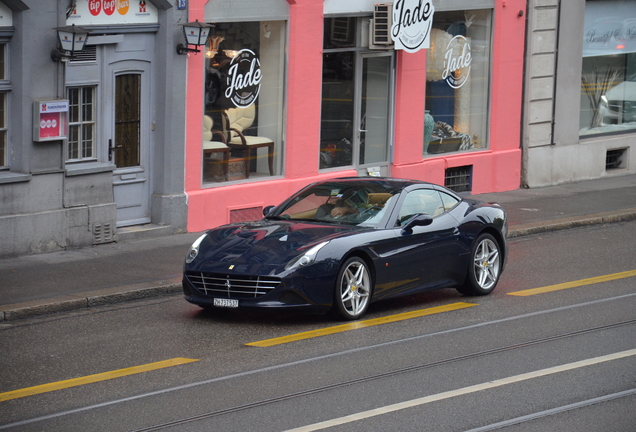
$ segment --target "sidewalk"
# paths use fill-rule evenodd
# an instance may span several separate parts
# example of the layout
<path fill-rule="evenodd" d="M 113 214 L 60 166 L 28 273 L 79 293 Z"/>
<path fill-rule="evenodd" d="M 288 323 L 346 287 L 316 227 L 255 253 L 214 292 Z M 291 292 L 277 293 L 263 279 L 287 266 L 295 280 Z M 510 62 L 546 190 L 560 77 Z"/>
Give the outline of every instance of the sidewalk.
<path fill-rule="evenodd" d="M 71 310 L 155 296 L 181 294 L 181 274 L 184 257 L 191 243 L 198 237 L 200 233 L 186 233 L 151 239 L 101 245 L 76 250 L 62 251 L 0 260 L 0 322 L 19 319 L 61 311 Z M 533 189 L 521 189 L 509 192 L 474 195 L 477 199 L 501 204 L 508 212 L 510 238 L 586 225 L 617 222 L 636 219 L 636 174 Z"/>

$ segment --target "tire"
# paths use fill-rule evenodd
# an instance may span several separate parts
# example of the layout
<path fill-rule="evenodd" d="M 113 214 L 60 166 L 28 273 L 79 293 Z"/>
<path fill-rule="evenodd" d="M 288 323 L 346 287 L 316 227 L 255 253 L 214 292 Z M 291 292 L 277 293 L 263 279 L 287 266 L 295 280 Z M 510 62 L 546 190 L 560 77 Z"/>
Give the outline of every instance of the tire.
<path fill-rule="evenodd" d="M 364 260 L 358 257 L 352 257 L 345 262 L 338 274 L 334 295 L 334 304 L 333 308 L 336 315 L 345 320 L 355 320 L 361 317 L 367 310 L 370 303 L 373 287 L 373 281 L 367 265 Z"/>
<path fill-rule="evenodd" d="M 493 236 L 489 234 L 481 234 L 474 243 L 468 270 L 464 284 L 456 289 L 462 294 L 467 295 L 478 296 L 490 294 L 495 288 L 498 282 L 501 272 L 502 266 L 502 262 L 499 244 Z"/>

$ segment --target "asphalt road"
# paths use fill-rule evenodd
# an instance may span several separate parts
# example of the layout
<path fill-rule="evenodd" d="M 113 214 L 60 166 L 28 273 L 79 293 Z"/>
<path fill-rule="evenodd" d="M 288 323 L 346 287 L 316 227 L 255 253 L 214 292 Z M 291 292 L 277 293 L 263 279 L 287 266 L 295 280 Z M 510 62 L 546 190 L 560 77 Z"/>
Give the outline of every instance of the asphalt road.
<path fill-rule="evenodd" d="M 342 324 L 329 317 L 250 315 L 206 312 L 174 296 L 27 319 L 0 325 L 0 430 L 33 431 L 282 431 L 286 430 L 375 431 L 536 431 L 636 431 L 636 240 L 636 221 L 555 232 L 511 240 L 508 266 L 494 294 L 486 297 L 464 297 L 450 289 L 374 304 L 360 327 L 333 329 Z M 406 313 L 421 315 L 400 320 L 394 316 Z M 395 319 L 387 323 L 368 322 L 377 318 Z M 553 286 L 539 293 L 526 290 Z M 322 335 L 304 333 L 321 329 Z"/>

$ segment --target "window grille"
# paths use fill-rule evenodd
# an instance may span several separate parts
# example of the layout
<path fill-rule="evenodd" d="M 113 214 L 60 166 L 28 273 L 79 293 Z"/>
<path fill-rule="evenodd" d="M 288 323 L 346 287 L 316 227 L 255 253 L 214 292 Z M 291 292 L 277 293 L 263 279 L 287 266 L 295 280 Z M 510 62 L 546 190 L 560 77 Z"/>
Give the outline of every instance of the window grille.
<path fill-rule="evenodd" d="M 468 192 L 472 190 L 472 164 L 467 166 L 463 166 L 451 168 L 446 169 L 445 174 L 445 181 L 444 185 L 448 188 L 456 192 Z"/>
<path fill-rule="evenodd" d="M 613 149 L 607 151 L 606 156 L 606 165 L 605 163 L 606 170 L 620 169 L 625 167 L 624 164 L 624 156 L 626 152 L 626 149 Z"/>

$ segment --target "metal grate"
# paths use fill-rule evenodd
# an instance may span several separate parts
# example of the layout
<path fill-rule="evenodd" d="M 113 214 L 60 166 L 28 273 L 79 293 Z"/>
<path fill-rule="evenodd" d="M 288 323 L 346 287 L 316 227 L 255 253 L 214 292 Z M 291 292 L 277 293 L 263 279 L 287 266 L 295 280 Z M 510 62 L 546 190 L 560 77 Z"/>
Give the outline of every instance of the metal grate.
<path fill-rule="evenodd" d="M 392 23 L 392 3 L 380 3 L 374 5 L 374 11 L 372 23 L 372 29 L 371 36 L 373 45 L 393 45 L 393 41 L 390 34 Z"/>
<path fill-rule="evenodd" d="M 87 45 L 80 51 L 74 53 L 74 57 L 69 60 L 72 63 L 91 62 L 95 62 L 97 59 L 97 45 Z"/>
<path fill-rule="evenodd" d="M 93 227 L 93 244 L 97 244 L 108 243 L 113 241 L 113 233 L 112 228 L 110 223 L 103 224 L 95 224 Z"/>
<path fill-rule="evenodd" d="M 614 149 L 612 150 L 607 150 L 606 157 L 606 162 L 605 164 L 606 170 L 610 170 L 624 168 L 623 163 L 624 159 L 624 155 L 627 149 Z"/>
<path fill-rule="evenodd" d="M 445 174 L 445 180 L 444 185 L 448 188 L 456 192 L 468 192 L 472 190 L 472 164 L 467 166 L 463 166 L 451 168 L 446 169 Z"/>
<path fill-rule="evenodd" d="M 230 298 L 256 298 L 267 294 L 279 286 L 281 282 L 279 278 L 274 277 L 225 275 L 221 274 L 194 272 L 189 272 L 185 274 L 189 281 L 197 290 L 205 295 L 218 297 L 220 296 Z"/>
<path fill-rule="evenodd" d="M 263 215 L 263 207 L 253 207 L 251 208 L 240 209 L 234 210 L 230 210 L 230 223 L 244 222 L 258 220 L 262 219 Z"/>

